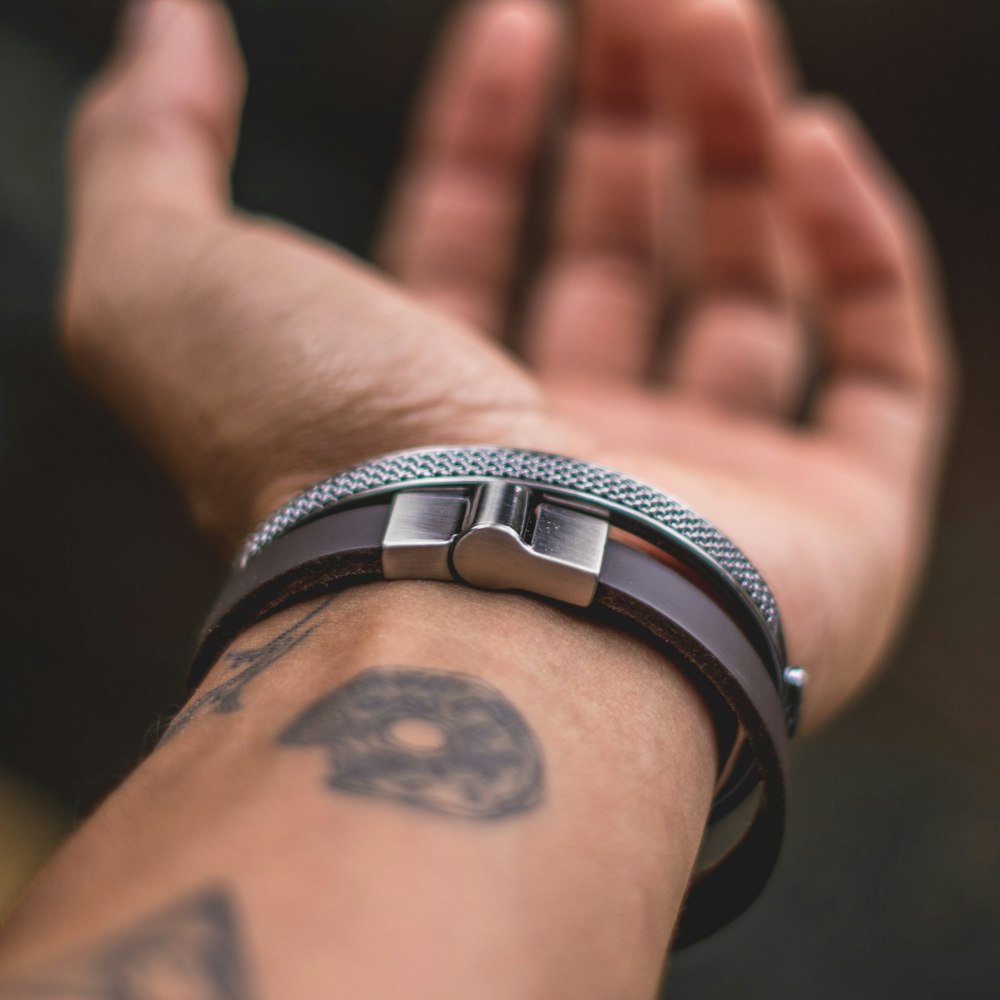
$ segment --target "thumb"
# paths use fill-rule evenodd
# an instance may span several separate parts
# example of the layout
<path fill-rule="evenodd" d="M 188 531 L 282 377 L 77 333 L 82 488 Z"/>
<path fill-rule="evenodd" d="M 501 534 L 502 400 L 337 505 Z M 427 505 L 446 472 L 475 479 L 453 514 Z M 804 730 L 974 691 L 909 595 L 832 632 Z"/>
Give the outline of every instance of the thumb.
<path fill-rule="evenodd" d="M 245 83 L 242 61 L 231 22 L 223 5 L 212 0 L 132 0 L 125 11 L 116 53 L 80 103 L 71 132 L 70 174 L 76 227 L 105 222 L 115 215 L 145 206 L 201 213 L 221 210 L 228 205 L 228 172 L 236 144 Z"/>

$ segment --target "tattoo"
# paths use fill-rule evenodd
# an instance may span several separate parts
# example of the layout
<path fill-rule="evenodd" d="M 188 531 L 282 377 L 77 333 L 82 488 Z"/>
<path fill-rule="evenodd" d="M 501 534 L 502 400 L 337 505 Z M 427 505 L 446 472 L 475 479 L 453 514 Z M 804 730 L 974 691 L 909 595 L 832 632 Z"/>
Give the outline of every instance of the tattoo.
<path fill-rule="evenodd" d="M 0 984 L 0 1000 L 167 1000 L 250 1000 L 252 994 L 238 944 L 235 913 L 227 892 L 214 887 L 174 905 L 116 937 L 80 955 L 65 959 L 23 980 Z"/>
<path fill-rule="evenodd" d="M 241 709 L 244 688 L 256 677 L 278 663 L 309 638 L 320 624 L 319 618 L 329 607 L 333 599 L 331 595 L 263 646 L 230 652 L 225 655 L 229 670 L 238 672 L 195 700 L 172 721 L 160 740 L 161 746 L 181 732 L 200 711 L 210 708 L 217 714 L 229 714 Z"/>
<path fill-rule="evenodd" d="M 483 821 L 496 820 L 530 811 L 542 801 L 544 785 L 542 753 L 531 730 L 514 705 L 492 686 L 464 675 L 426 670 L 379 668 L 366 671 L 317 701 L 284 730 L 279 741 L 286 746 L 321 747 L 329 762 L 328 785 L 337 791 L 386 799 L 425 811 Z"/>

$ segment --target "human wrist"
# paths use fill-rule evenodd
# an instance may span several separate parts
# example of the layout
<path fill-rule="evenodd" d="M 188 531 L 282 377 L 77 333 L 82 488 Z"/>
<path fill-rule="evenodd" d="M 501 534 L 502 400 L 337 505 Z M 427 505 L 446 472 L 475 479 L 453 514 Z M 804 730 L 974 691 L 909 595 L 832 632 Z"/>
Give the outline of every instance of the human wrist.
<path fill-rule="evenodd" d="M 246 541 L 231 575 L 208 619 L 189 676 L 196 683 L 240 631 L 296 603 L 373 580 L 456 580 L 479 588 L 529 593 L 584 612 L 588 620 L 610 624 L 641 636 L 687 671 L 712 709 L 722 766 L 712 808 L 713 826 L 675 943 L 679 947 L 705 936 L 737 917 L 762 890 L 777 859 L 784 824 L 786 740 L 795 730 L 806 675 L 786 663 L 781 623 L 774 596 L 756 567 L 730 539 L 683 502 L 619 471 L 557 454 L 491 446 L 448 446 L 395 452 L 316 483 L 269 516 Z M 652 542 L 666 562 L 629 547 L 628 537 Z"/>
<path fill-rule="evenodd" d="M 574 996 L 643 996 L 655 984 L 699 848 L 716 777 L 715 735 L 710 714 L 687 676 L 647 644 L 614 629 L 593 624 L 530 597 L 482 592 L 442 583 L 406 582 L 358 587 L 335 596 L 300 658 L 259 677 L 260 688 L 243 699 L 253 752 L 244 765 L 252 768 L 259 749 L 263 763 L 274 741 L 258 742 L 253 732 L 273 733 L 329 693 L 383 671 L 465 678 L 492 689 L 517 710 L 534 735 L 545 769 L 538 806 L 487 823 L 481 832 L 445 817 L 440 836 L 458 838 L 443 863 L 435 833 L 425 843 L 422 817 L 391 816 L 374 806 L 372 837 L 378 839 L 396 829 L 408 845 L 412 821 L 426 849 L 406 847 L 409 862 L 421 865 L 431 882 L 421 884 L 421 908 L 444 928 L 459 923 L 480 928 L 472 951 L 489 961 L 509 944 L 514 925 L 535 940 L 547 939 L 554 954 L 524 961 L 523 979 L 555 975 L 576 985 Z M 257 646 L 324 601 L 297 607 L 240 638 L 239 647 Z M 474 908 L 462 917 L 453 908 L 471 877 L 464 867 L 467 849 L 469 865 L 491 872 Z M 219 719 L 194 722 L 180 739 L 218 747 Z M 584 957 L 590 950 L 631 956 L 627 975 L 612 962 L 596 964 Z M 501 843 L 517 842 L 520 860 L 493 867 L 492 852 Z M 518 887 L 523 901 L 497 899 L 493 880 Z M 318 771 L 306 748 L 299 764 L 314 781 Z M 428 953 L 445 946 L 433 934 L 425 942 Z M 396 869 L 385 856 L 377 863 L 384 872 Z M 344 812 L 344 828 L 351 829 L 354 812 Z M 412 935 L 404 914 L 400 934 Z M 226 673 L 210 676 L 207 689 Z"/>
<path fill-rule="evenodd" d="M 467 969 L 481 968 L 526 934 L 547 942 L 547 950 L 520 961 L 521 985 L 555 976 L 577 983 L 577 996 L 641 996 L 654 986 L 707 816 L 716 767 L 711 720 L 687 679 L 649 646 L 612 629 L 589 623 L 530 598 L 480 592 L 442 583 L 407 582 L 360 587 L 289 609 L 241 634 L 153 755 L 50 871 L 14 926 L 14 943 L 43 927 L 55 950 L 69 947 L 84 926 L 115 928 L 119 911 L 140 915 L 169 894 L 214 882 L 228 885 L 256 940 L 269 943 L 256 958 L 264 970 L 293 958 L 305 969 L 312 939 L 342 940 L 335 931 L 354 904 L 373 917 L 370 949 L 394 929 L 455 956 L 435 928 L 477 928 L 463 959 Z M 351 682 L 388 670 L 439 675 L 487 687 L 515 709 L 532 732 L 544 765 L 544 786 L 535 806 L 493 821 L 452 817 L 377 796 L 341 794 L 325 785 L 323 755 L 280 739 L 308 707 Z M 258 650 L 289 634 L 287 655 L 253 677 L 229 704 L 205 699 L 239 674 L 229 654 Z M 351 884 L 367 870 L 359 896 L 330 910 L 327 892 L 317 899 L 316 885 Z M 374 978 L 407 975 L 404 964 L 382 970 L 367 951 L 353 960 L 372 964 Z M 420 891 L 396 898 L 395 879 L 408 886 L 417 877 Z M 629 955 L 626 963 L 590 960 L 592 953 Z M 285 995 L 337 995 L 317 983 L 314 990 Z M 469 893 L 477 894 L 474 908 L 455 905 Z M 108 836 L 120 845 L 112 857 L 106 850 Z M 286 912 L 289 899 L 296 900 L 294 921 Z M 398 994 L 399 980 L 384 983 Z M 73 873 L 88 871 L 85 884 Z"/>
<path fill-rule="evenodd" d="M 618 721 L 664 750 L 663 739 L 671 743 L 671 755 L 699 788 L 713 786 L 718 765 L 713 721 L 700 693 L 663 653 L 621 630 L 591 622 L 576 614 L 531 597 L 490 592 L 427 581 L 400 581 L 351 588 L 330 599 L 318 599 L 296 606 L 243 632 L 233 647 L 252 645 L 328 602 L 324 624 L 318 628 L 294 667 L 281 667 L 281 697 L 301 701 L 374 665 L 411 665 L 466 672 L 495 684 L 530 689 L 529 698 L 576 704 L 591 714 L 597 730 Z M 224 655 L 195 694 L 192 705 L 226 679 L 231 670 Z M 281 716 L 272 696 L 252 699 L 261 713 Z M 609 748 L 638 767 L 642 759 L 633 745 Z M 263 690 L 269 679 L 262 674 L 259 681 Z"/>

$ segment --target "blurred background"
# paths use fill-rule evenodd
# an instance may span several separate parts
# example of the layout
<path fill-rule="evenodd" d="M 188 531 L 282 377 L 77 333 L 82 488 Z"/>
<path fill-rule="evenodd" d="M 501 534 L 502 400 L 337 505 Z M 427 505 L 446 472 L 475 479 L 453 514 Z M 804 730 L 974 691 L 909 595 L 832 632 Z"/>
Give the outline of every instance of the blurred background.
<path fill-rule="evenodd" d="M 964 372 L 964 398 L 933 561 L 912 625 L 882 679 L 851 712 L 795 752 L 789 838 L 778 875 L 761 901 L 733 927 L 675 959 L 667 992 L 673 998 L 979 998 L 1000 996 L 1000 342 L 997 335 L 1000 153 L 995 50 L 1000 41 L 998 0 L 782 0 L 807 84 L 843 95 L 857 110 L 922 205 L 939 245 Z M 63 216 L 63 128 L 75 95 L 107 50 L 116 14 L 115 0 L 0 0 L 0 525 L 0 913 L 55 843 L 137 762 L 154 722 L 175 704 L 196 630 L 224 571 L 218 559 L 196 535 L 171 487 L 113 423 L 72 385 L 57 354 L 52 316 Z M 232 0 L 252 79 L 234 188 L 239 203 L 282 217 L 362 254 L 367 252 L 403 135 L 402 128 L 425 58 L 452 0 Z"/>

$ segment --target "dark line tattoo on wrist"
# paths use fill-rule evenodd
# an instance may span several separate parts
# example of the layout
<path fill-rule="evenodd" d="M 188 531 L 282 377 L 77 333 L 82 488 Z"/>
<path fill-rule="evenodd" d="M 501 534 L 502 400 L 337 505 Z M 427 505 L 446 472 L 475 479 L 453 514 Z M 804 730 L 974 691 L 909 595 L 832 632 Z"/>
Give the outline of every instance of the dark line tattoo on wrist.
<path fill-rule="evenodd" d="M 252 680 L 275 665 L 310 638 L 320 623 L 321 617 L 333 601 L 333 596 L 325 599 L 268 642 L 259 647 L 230 651 L 223 658 L 228 664 L 228 670 L 238 672 L 195 700 L 172 721 L 160 739 L 161 746 L 178 734 L 203 710 L 211 709 L 215 714 L 228 714 L 241 710 L 243 691 Z"/>
<path fill-rule="evenodd" d="M 33 974 L 0 984 L 0 1000 L 166 1000 L 252 1000 L 253 993 L 239 944 L 235 908 L 224 888 L 211 887 L 181 901 L 92 948 L 60 960 Z"/>
<path fill-rule="evenodd" d="M 541 750 L 529 726 L 515 706 L 493 686 L 463 674 L 400 668 L 375 668 L 363 672 L 314 703 L 282 731 L 278 741 L 285 746 L 322 748 L 328 760 L 327 786 L 339 792 L 384 799 L 429 812 L 482 821 L 498 820 L 533 810 L 544 798 L 544 768 Z"/>

